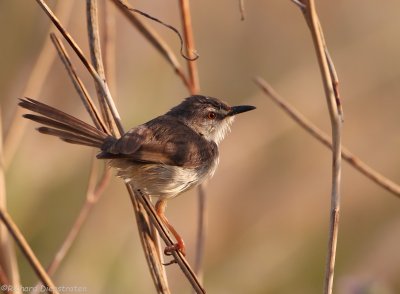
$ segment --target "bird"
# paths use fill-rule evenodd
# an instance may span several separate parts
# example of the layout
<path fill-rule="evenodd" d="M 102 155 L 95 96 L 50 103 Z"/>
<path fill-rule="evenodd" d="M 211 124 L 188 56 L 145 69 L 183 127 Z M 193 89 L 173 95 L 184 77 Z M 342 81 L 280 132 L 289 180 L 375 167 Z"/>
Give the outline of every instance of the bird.
<path fill-rule="evenodd" d="M 200 95 L 192 95 L 165 113 L 131 129 L 118 138 L 58 109 L 31 98 L 21 98 L 18 105 L 34 113 L 26 113 L 23 117 L 42 124 L 37 130 L 41 133 L 58 137 L 65 142 L 98 148 L 99 152 L 96 157 L 102 160 L 107 160 L 108 165 L 116 170 L 116 175 L 131 185 L 136 190 L 156 199 L 155 210 L 163 222 L 178 242 L 165 248 L 164 253 L 168 255 L 174 250 L 178 250 L 185 256 L 186 247 L 183 239 L 169 222 L 165 215 L 167 201 L 200 184 L 207 179 L 212 177 L 219 163 L 219 145 L 230 129 L 236 115 L 256 108 L 250 105 L 231 106 L 217 98 Z"/>

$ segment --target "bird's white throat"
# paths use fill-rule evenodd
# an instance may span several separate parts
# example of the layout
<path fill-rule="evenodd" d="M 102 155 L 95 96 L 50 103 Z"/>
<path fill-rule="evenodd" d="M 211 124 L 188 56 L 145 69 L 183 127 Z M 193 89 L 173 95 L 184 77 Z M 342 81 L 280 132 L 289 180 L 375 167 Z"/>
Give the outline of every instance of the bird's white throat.
<path fill-rule="evenodd" d="M 223 140 L 227 133 L 229 133 L 230 129 L 231 126 L 234 120 L 234 115 L 230 117 L 226 118 L 220 123 L 215 126 L 213 126 L 209 133 L 206 135 L 204 135 L 205 138 L 210 141 L 214 141 L 217 145 Z"/>

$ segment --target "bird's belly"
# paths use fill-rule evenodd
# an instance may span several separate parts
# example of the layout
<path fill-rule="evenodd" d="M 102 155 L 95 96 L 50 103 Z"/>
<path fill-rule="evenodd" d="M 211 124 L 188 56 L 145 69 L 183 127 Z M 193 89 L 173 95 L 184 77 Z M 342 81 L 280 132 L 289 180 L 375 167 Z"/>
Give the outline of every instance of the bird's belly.
<path fill-rule="evenodd" d="M 111 160 L 110 165 L 117 169 L 117 175 L 126 181 L 132 183 L 135 189 L 139 189 L 151 196 L 165 198 L 172 198 L 187 190 L 199 184 L 215 171 L 214 163 L 212 166 L 204 166 L 196 169 L 160 164 L 132 163 L 134 162 L 123 160 Z"/>

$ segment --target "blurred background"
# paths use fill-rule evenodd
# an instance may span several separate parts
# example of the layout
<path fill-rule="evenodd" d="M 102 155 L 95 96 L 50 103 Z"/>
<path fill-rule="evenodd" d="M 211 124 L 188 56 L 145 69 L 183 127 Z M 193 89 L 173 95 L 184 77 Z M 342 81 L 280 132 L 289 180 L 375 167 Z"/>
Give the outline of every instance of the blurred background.
<path fill-rule="evenodd" d="M 191 1 L 196 46 L 200 57 L 198 61 L 201 93 L 220 98 L 233 105 L 243 103 L 257 106 L 257 110 L 238 117 L 231 132 L 220 146 L 220 165 L 213 179 L 207 184 L 208 228 L 205 253 L 205 286 L 209 293 L 320 293 L 322 288 L 327 245 L 330 199 L 331 153 L 297 125 L 262 93 L 252 80 L 254 76 L 262 76 L 284 97 L 326 132 L 330 133 L 330 123 L 319 71 L 309 32 L 300 10 L 289 1 L 272 0 L 268 1 L 245 1 L 246 20 L 241 22 L 238 1 Z M 400 183 L 400 75 L 399 0 L 316 1 L 328 46 L 339 76 L 345 116 L 343 144 L 374 168 L 396 182 Z M 42 263 L 48 264 L 63 240 L 84 202 L 91 161 L 96 153 L 88 148 L 66 144 L 57 139 L 39 134 L 33 129 L 38 125 L 29 122 L 6 172 L 8 209 Z M 344 162 L 342 174 L 342 203 L 334 293 L 400 293 L 400 200 L 372 182 Z M 88 293 L 155 293 L 142 250 L 129 197 L 121 180 L 114 178 L 91 213 L 78 238 L 55 277 L 56 285 L 87 287 Z M 49 40 L 47 31 L 51 23 L 34 1 L 0 1 L 0 97 L 3 119 L 3 131 L 7 132 L 16 109 L 17 98 L 24 95 L 43 101 L 89 121 L 61 62 L 56 58 L 40 91 L 25 89 L 41 49 Z M 187 90 L 169 65 L 111 3 L 108 11 L 116 16 L 116 84 L 111 86 L 126 130 L 163 113 L 189 95 Z M 194 262 L 198 198 L 194 189 L 168 203 L 167 216 L 187 242 L 189 262 Z M 59 16 L 88 57 L 85 11 L 85 1 L 71 1 L 72 9 L 71 17 Z M 181 29 L 177 1 L 135 1 L 134 6 Z M 177 265 L 167 267 L 173 293 L 190 293 L 190 287 Z M 23 286 L 34 286 L 37 279 L 26 260 L 17 249 Z M 170 30 L 144 19 L 163 37 L 178 55 L 179 45 L 177 37 Z M 73 58 L 80 75 L 94 98 L 95 91 L 90 77 L 77 60 Z M 48 1 L 52 8 L 57 1 Z"/>

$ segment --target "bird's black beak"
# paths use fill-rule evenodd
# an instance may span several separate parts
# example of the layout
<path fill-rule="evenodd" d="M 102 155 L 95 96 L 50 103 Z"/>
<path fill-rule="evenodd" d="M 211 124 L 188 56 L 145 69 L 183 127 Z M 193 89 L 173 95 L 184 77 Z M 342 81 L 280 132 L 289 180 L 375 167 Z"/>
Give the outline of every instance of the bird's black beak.
<path fill-rule="evenodd" d="M 248 105 L 243 105 L 239 106 L 234 106 L 230 108 L 232 109 L 228 112 L 228 116 L 233 116 L 238 114 L 241 113 L 256 109 L 256 107 Z"/>

